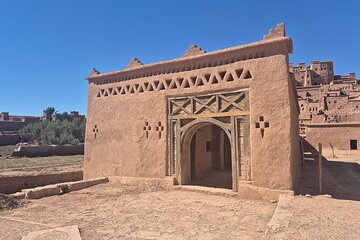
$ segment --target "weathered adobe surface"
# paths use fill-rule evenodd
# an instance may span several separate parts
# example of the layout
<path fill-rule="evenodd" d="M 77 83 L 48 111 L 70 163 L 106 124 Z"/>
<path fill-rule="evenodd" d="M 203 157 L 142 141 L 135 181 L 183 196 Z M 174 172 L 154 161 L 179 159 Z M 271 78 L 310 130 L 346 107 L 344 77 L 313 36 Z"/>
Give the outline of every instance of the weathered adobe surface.
<path fill-rule="evenodd" d="M 115 175 L 119 176 L 165 178 L 168 153 L 167 146 L 168 124 L 167 98 L 177 96 L 188 96 L 226 91 L 243 90 L 249 91 L 250 111 L 251 173 L 250 181 L 254 185 L 274 189 L 293 189 L 298 175 L 299 162 L 298 125 L 298 112 L 295 89 L 288 72 L 288 55 L 292 50 L 291 39 L 284 36 L 284 27 L 280 25 L 277 30 L 271 31 L 270 36 L 265 40 L 243 46 L 226 49 L 210 53 L 199 53 L 195 55 L 159 63 L 142 65 L 136 61 L 131 62 L 129 69 L 108 73 L 101 74 L 94 69 L 89 78 L 87 135 L 86 136 L 84 170 L 85 178 Z M 190 83 L 189 87 L 179 84 L 178 79 L 190 79 L 195 76 L 202 78 L 209 74 L 220 79 L 219 72 L 227 72 L 235 76 L 238 69 L 251 73 L 251 77 L 245 79 L 245 75 L 233 81 L 221 81 L 215 84 L 205 81 L 204 86 Z M 263 118 L 270 123 L 263 136 L 256 127 L 256 122 Z M 154 130 L 158 123 L 165 127 L 161 138 Z M 147 122 L 152 128 L 147 138 L 144 130 Z M 177 82 L 174 89 L 167 85 L 166 80 Z M 152 91 L 148 90 L 150 85 L 158 89 Z M 165 85 L 164 90 L 160 89 L 159 82 Z M 204 65 L 217 62 L 215 66 Z"/>

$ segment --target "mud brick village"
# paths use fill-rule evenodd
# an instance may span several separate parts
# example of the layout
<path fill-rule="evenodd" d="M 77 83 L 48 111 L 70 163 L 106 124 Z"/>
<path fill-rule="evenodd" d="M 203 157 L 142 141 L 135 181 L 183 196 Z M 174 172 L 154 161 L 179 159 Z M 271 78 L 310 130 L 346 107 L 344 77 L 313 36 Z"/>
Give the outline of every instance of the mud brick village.
<path fill-rule="evenodd" d="M 11 113 L 11 109 L 4 109 L 0 116 L 0 239 L 54 239 L 303 239 L 360 239 L 360 82 L 355 71 L 340 74 L 336 71 L 338 62 L 326 59 L 313 59 L 309 62 L 291 63 L 289 59 L 299 43 L 286 33 L 285 23 L 279 23 L 251 42 L 231 47 L 218 44 L 217 50 L 209 51 L 196 44 L 190 45 L 187 50 L 181 45 L 172 47 L 184 50 L 178 58 L 150 63 L 141 60 L 141 56 L 129 60 L 125 68 L 104 72 L 97 66 L 86 70 L 90 73 L 84 76 L 87 87 L 87 110 L 85 115 L 77 109 L 62 112 L 47 106 L 39 116 L 24 116 Z M 185 36 L 188 42 L 193 40 L 191 36 Z M 94 29 L 93 34 L 102 34 Z"/>

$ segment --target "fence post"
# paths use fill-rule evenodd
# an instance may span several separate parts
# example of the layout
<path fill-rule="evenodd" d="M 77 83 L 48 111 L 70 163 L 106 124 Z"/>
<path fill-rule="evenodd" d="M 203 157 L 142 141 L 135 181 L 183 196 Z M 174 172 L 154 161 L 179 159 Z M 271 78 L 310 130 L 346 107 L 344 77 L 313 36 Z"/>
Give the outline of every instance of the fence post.
<path fill-rule="evenodd" d="M 303 141 L 304 141 L 303 137 L 300 137 L 300 144 L 301 158 L 301 166 L 304 166 L 305 162 L 304 155 L 304 145 Z"/>
<path fill-rule="evenodd" d="M 322 184 L 322 143 L 319 143 L 318 145 L 319 149 L 318 147 L 319 152 L 318 150 L 319 154 L 318 156 L 319 158 L 318 157 L 319 162 L 319 193 L 321 194 L 323 193 Z"/>

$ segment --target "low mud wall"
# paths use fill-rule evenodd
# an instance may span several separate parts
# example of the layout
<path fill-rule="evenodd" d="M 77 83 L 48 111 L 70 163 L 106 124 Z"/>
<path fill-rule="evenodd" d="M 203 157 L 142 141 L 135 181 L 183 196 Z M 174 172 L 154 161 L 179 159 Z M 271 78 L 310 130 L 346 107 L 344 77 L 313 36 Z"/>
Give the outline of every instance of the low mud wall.
<path fill-rule="evenodd" d="M 43 186 L 51 184 L 61 183 L 65 182 L 78 181 L 83 179 L 83 173 L 81 169 L 77 171 L 65 172 L 60 173 L 44 174 L 33 175 L 21 176 L 0 176 L 0 193 L 8 194 L 17 192 L 27 188 L 32 188 L 40 186 Z"/>
<path fill-rule="evenodd" d="M 1 134 L 0 132 L 0 146 L 11 145 L 13 145 L 19 143 L 21 140 L 20 136 L 17 134 Z"/>
<path fill-rule="evenodd" d="M 12 156 L 23 157 L 35 157 L 56 156 L 77 155 L 83 155 L 84 153 L 84 147 L 83 143 L 78 145 L 63 145 L 41 146 L 21 146 L 20 145 L 19 150 L 17 150 L 12 153 Z"/>

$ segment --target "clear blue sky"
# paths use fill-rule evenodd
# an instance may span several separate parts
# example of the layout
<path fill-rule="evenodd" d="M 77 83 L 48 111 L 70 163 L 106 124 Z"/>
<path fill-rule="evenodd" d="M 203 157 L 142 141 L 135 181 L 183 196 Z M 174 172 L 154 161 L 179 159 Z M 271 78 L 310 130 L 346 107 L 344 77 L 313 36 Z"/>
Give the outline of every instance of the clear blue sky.
<path fill-rule="evenodd" d="M 291 56 L 291 63 L 304 62 L 308 63 L 312 60 L 334 60 L 335 74 L 344 74 L 355 71 L 360 79 L 360 1 L 355 0 L 343 1 L 255 1 L 198 0 L 156 1 L 64 0 L 59 1 L 43 0 L 0 0 L 0 111 L 8 111 L 12 114 L 25 115 L 40 115 L 46 106 L 53 106 L 59 111 L 79 110 L 82 114 L 86 113 L 87 83 L 84 79 L 94 66 L 102 72 L 118 70 L 124 67 L 132 57 L 137 57 L 146 64 L 161 60 L 177 58 L 194 42 L 207 51 L 215 50 L 261 40 L 268 30 L 280 22 L 285 22 L 287 35 L 292 37 L 294 44 L 294 52 Z"/>

